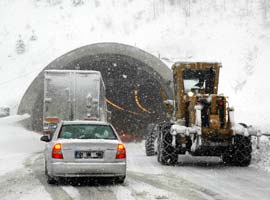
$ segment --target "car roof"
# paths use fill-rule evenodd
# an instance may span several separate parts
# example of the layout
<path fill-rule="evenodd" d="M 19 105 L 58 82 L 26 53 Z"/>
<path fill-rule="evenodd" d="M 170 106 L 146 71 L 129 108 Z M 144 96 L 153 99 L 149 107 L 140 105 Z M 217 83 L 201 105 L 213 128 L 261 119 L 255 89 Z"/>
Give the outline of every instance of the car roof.
<path fill-rule="evenodd" d="M 86 120 L 77 120 L 75 121 L 62 121 L 62 124 L 65 125 L 71 125 L 75 124 L 73 125 L 83 124 L 98 125 L 110 125 L 110 123 L 103 121 Z"/>

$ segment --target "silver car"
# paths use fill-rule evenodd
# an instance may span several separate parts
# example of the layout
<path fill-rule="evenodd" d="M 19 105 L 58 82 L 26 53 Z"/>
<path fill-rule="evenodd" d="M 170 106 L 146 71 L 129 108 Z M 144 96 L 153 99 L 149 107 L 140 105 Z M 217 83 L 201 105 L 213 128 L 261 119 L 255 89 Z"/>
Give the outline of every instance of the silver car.
<path fill-rule="evenodd" d="M 45 173 L 48 179 L 48 183 L 52 184 L 57 182 L 59 178 L 64 177 L 112 177 L 119 183 L 123 183 L 126 176 L 126 151 L 124 146 L 112 125 L 106 122 L 94 121 L 61 121 L 54 134 L 50 137 L 46 135 L 42 136 L 40 140 L 47 142 L 44 150 L 45 156 Z"/>

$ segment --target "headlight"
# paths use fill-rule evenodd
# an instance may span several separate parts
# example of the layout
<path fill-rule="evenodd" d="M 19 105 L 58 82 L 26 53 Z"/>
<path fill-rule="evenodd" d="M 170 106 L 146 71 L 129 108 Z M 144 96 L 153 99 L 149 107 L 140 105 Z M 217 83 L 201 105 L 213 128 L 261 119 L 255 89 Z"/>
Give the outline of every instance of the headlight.
<path fill-rule="evenodd" d="M 191 91 L 190 91 L 186 94 L 190 97 L 191 97 L 195 94 Z"/>

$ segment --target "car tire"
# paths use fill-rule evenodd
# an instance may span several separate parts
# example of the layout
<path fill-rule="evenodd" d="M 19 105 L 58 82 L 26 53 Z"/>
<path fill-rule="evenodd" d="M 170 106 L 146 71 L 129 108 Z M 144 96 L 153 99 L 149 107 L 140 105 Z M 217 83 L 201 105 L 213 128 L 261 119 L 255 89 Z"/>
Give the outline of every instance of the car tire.
<path fill-rule="evenodd" d="M 57 184 L 57 183 L 56 179 L 48 175 L 47 164 L 45 161 L 45 174 L 47 178 L 47 183 L 50 184 Z"/>
<path fill-rule="evenodd" d="M 51 185 L 57 184 L 58 183 L 55 178 L 48 176 L 47 177 L 47 183 Z"/>

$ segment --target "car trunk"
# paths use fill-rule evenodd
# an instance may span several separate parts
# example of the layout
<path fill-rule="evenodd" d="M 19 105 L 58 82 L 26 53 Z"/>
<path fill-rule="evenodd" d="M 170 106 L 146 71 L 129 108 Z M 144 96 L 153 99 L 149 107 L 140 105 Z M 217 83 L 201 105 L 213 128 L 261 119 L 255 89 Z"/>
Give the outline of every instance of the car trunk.
<path fill-rule="evenodd" d="M 56 143 L 61 143 L 62 145 L 63 161 L 65 162 L 92 163 L 90 162 L 97 163 L 105 163 L 116 162 L 119 160 L 115 159 L 116 157 L 118 140 L 114 140 L 94 139 L 66 139 L 62 140 L 57 140 Z"/>

